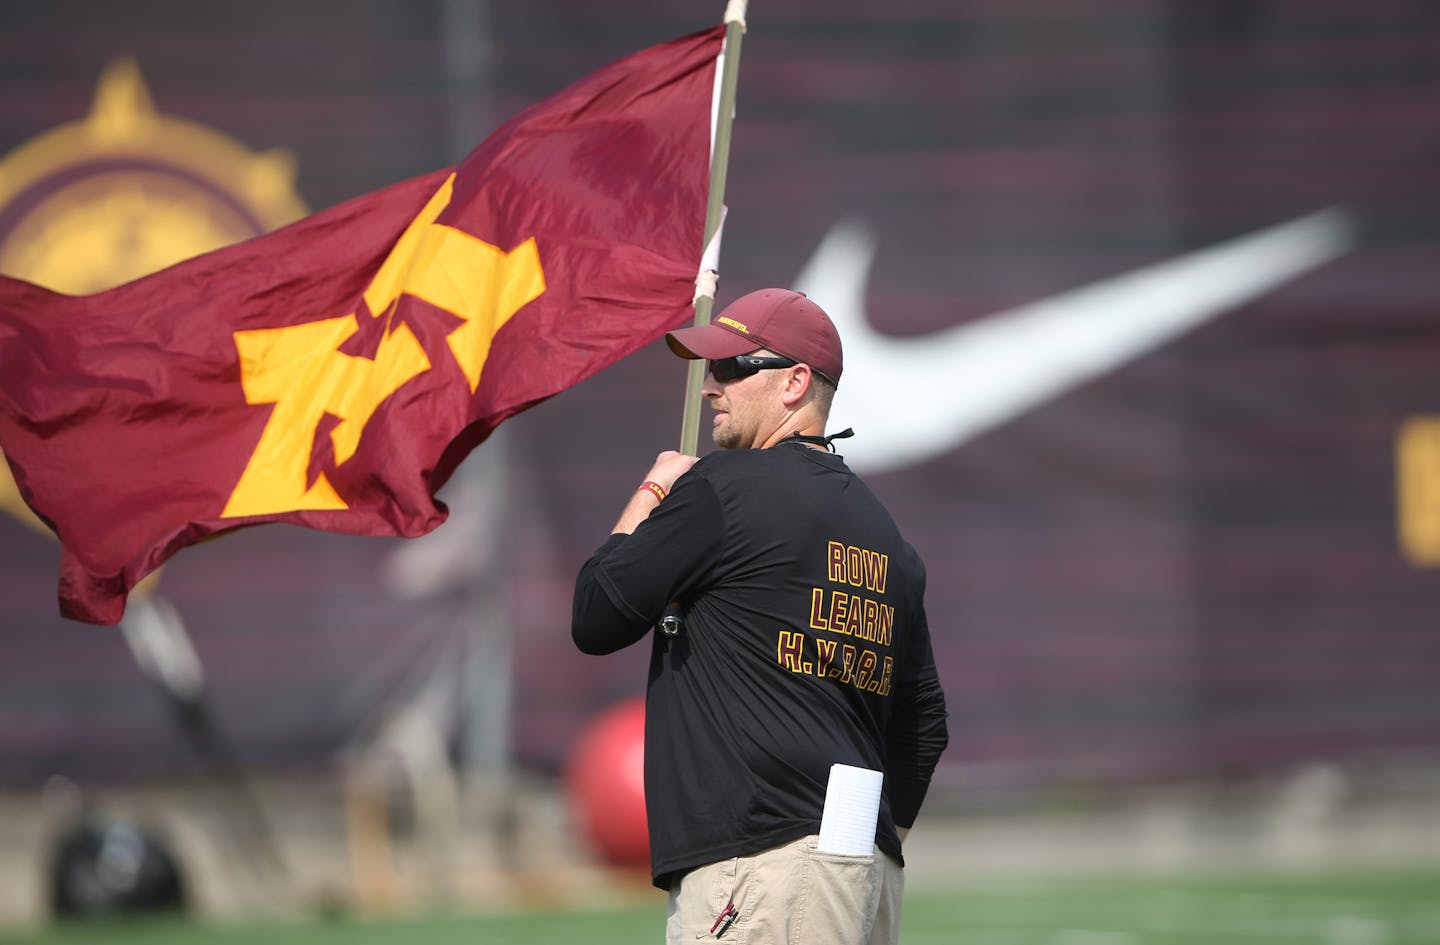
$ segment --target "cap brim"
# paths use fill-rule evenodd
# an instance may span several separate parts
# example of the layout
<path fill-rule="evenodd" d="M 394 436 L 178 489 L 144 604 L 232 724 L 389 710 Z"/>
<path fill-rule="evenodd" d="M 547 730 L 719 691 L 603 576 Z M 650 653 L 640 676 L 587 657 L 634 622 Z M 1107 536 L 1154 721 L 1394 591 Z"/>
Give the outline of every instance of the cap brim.
<path fill-rule="evenodd" d="M 761 345 L 754 340 L 712 323 L 708 325 L 680 329 L 666 334 L 666 341 L 671 350 L 681 358 L 713 360 L 727 358 L 749 353 L 759 349 Z"/>

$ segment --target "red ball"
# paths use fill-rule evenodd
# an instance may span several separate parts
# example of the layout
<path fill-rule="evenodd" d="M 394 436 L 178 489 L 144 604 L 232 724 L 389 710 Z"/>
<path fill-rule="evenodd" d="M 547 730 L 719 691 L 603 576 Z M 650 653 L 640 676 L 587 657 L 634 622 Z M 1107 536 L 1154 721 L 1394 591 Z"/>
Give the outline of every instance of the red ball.
<path fill-rule="evenodd" d="M 580 735 L 570 755 L 566 775 L 568 799 L 571 811 L 583 834 L 602 859 L 615 866 L 649 867 L 649 850 L 643 778 L 645 704 L 642 696 L 622 701 L 601 715 Z"/>

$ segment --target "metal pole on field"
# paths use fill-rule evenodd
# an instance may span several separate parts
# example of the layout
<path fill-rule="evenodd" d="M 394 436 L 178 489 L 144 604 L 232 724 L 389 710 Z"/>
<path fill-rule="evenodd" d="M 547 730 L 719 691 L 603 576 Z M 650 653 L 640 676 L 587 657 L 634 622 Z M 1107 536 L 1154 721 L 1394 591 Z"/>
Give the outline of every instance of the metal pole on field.
<path fill-rule="evenodd" d="M 704 244 L 707 258 L 711 256 L 711 246 L 723 221 L 725 188 L 742 37 L 745 31 L 746 0 L 730 0 L 725 13 L 726 36 L 722 54 L 723 60 L 719 98 L 715 121 L 711 174 L 704 233 Z M 707 363 L 702 360 L 688 361 L 688 369 L 681 437 L 680 452 L 690 455 L 698 455 L 701 392 Z M 715 270 L 705 270 L 696 284 L 708 281 L 708 290 L 696 288 L 694 325 L 709 324 L 714 298 Z"/>

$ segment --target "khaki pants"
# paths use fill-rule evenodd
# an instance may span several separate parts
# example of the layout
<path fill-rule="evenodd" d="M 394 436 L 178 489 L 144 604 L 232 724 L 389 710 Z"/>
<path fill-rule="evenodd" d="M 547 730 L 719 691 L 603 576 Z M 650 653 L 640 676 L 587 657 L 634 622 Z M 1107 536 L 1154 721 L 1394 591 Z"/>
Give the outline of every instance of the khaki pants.
<path fill-rule="evenodd" d="M 904 877 L 902 868 L 876 848 L 870 855 L 854 856 L 818 853 L 815 835 L 755 855 L 726 860 L 692 870 L 670 891 L 667 921 L 667 945 L 692 945 L 714 941 L 724 945 L 894 945 L 898 941 Z M 715 923 L 732 902 L 737 916 L 727 929 Z"/>

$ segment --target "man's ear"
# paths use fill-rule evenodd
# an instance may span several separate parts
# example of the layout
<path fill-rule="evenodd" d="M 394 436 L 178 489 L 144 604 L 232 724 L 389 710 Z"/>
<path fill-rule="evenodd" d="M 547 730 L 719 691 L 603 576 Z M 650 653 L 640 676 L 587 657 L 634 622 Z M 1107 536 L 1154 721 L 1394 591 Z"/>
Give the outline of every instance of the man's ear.
<path fill-rule="evenodd" d="M 807 364 L 799 363 L 787 369 L 785 385 L 782 392 L 782 400 L 786 407 L 794 407 L 803 401 L 810 390 L 813 383 L 813 376 L 810 368 Z"/>

